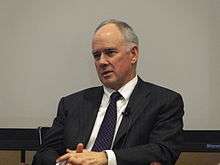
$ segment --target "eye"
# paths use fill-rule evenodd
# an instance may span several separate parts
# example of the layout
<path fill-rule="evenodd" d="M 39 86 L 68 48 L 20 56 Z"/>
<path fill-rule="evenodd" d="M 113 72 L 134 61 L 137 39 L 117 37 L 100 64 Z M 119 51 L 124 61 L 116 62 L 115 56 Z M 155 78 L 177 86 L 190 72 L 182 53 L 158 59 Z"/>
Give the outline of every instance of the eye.
<path fill-rule="evenodd" d="M 117 50 L 113 48 L 110 48 L 106 49 L 102 52 L 105 54 L 111 57 L 112 56 L 114 56 L 117 52 Z"/>
<path fill-rule="evenodd" d="M 95 51 L 93 52 L 92 52 L 94 59 L 97 60 L 99 59 L 101 55 L 101 51 Z"/>

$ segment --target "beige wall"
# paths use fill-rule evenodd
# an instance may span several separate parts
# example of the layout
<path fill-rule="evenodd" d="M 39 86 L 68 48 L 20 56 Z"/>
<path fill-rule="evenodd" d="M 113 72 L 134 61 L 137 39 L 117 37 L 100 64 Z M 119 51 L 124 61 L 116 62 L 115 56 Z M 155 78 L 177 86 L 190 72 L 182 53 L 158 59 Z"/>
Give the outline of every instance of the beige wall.
<path fill-rule="evenodd" d="M 133 1 L 123 0 L 113 0 L 109 1 L 95 0 L 90 1 L 84 0 L 9 0 L 0 0 L 0 123 L 0 127 L 33 127 L 50 125 L 55 115 L 59 97 L 87 87 L 99 84 L 96 75 L 91 55 L 90 44 L 92 32 L 99 22 L 108 18 L 117 18 L 128 22 L 138 33 L 140 40 L 141 57 L 138 68 L 139 74 L 144 79 L 168 87 L 181 93 L 184 97 L 186 114 L 184 120 L 186 129 L 220 129 L 219 115 L 220 87 L 220 40 L 219 32 L 220 0 L 214 0 L 144 0 Z"/>

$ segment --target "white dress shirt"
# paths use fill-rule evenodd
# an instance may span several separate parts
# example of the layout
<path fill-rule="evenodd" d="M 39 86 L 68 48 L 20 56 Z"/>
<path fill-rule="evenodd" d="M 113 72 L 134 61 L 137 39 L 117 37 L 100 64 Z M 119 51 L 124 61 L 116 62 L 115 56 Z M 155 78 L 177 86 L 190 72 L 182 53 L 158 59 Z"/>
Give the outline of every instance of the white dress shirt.
<path fill-rule="evenodd" d="M 117 121 L 114 136 L 112 144 L 112 147 L 119 127 L 123 117 L 123 112 L 124 112 L 127 105 L 130 97 L 136 85 L 138 80 L 137 76 L 136 76 L 126 84 L 119 89 L 118 91 L 122 96 L 122 98 L 117 101 Z M 116 92 L 112 89 L 108 88 L 104 86 L 104 92 L 102 100 L 97 116 L 89 141 L 86 147 L 86 149 L 91 150 L 94 144 L 100 128 L 101 124 L 103 120 L 108 106 L 110 101 L 110 97 L 113 92 Z M 107 155 L 108 159 L 108 165 L 117 165 L 116 158 L 116 157 L 113 151 L 111 150 L 106 150 Z"/>

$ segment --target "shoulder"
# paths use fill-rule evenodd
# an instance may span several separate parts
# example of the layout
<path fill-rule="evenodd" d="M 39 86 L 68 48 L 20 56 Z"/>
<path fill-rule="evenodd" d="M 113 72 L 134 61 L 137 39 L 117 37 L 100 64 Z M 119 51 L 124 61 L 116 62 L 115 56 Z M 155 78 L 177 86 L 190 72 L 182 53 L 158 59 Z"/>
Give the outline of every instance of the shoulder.
<path fill-rule="evenodd" d="M 83 97 L 85 97 L 98 94 L 102 92 L 103 91 L 103 87 L 101 86 L 96 86 L 98 87 L 93 87 L 77 91 L 77 92 L 64 96 L 63 99 L 67 100 L 72 99 L 76 98 L 75 99 Z"/>
<path fill-rule="evenodd" d="M 162 100 L 166 101 L 171 100 L 178 98 L 182 100 L 182 96 L 177 92 L 166 87 L 155 84 L 154 83 L 146 82 L 140 79 L 141 80 L 139 80 L 142 87 L 143 88 L 150 93 L 151 98 L 158 99 L 156 100 L 161 100 L 162 102 Z"/>
<path fill-rule="evenodd" d="M 59 105 L 68 109 L 79 108 L 79 106 L 83 105 L 89 102 L 97 102 L 98 99 L 102 97 L 103 93 L 103 87 L 99 86 L 98 87 L 86 88 L 88 89 L 81 90 L 71 94 L 65 96 L 60 99 Z"/>
<path fill-rule="evenodd" d="M 152 107 L 153 105 L 154 109 L 156 107 L 162 107 L 164 108 L 159 108 L 161 115 L 164 111 L 164 113 L 175 114 L 173 113 L 178 113 L 182 115 L 184 114 L 183 108 L 184 106 L 184 102 L 182 97 L 179 93 L 165 87 L 151 83 L 142 81 L 143 82 L 141 82 L 144 89 L 149 92 L 149 93 L 146 98 Z"/>

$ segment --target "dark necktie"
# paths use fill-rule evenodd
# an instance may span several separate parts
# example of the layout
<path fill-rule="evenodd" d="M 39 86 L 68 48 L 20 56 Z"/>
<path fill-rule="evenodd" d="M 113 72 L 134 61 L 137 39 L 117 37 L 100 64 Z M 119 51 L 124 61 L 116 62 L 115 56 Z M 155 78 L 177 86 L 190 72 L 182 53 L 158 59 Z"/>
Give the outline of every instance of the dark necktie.
<path fill-rule="evenodd" d="M 98 133 L 97 137 L 93 146 L 92 151 L 101 151 L 111 149 L 111 147 L 114 135 L 117 119 L 117 108 L 116 103 L 119 99 L 121 96 L 122 95 L 118 92 L 115 92 L 111 94 L 110 98 L 110 102 L 107 108 L 105 115 Z"/>

